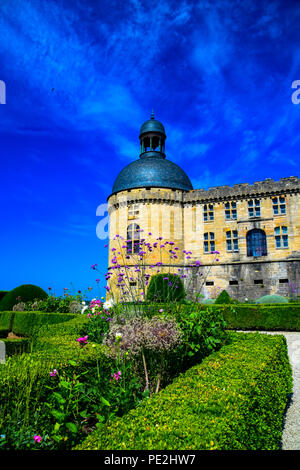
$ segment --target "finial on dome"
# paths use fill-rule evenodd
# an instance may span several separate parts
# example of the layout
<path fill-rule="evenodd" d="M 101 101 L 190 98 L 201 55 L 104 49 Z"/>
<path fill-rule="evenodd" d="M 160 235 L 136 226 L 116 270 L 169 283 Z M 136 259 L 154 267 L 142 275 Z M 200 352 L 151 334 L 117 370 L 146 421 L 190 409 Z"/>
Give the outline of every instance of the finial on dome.
<path fill-rule="evenodd" d="M 154 116 L 154 112 L 152 108 L 151 119 L 154 120 L 155 119 Z"/>

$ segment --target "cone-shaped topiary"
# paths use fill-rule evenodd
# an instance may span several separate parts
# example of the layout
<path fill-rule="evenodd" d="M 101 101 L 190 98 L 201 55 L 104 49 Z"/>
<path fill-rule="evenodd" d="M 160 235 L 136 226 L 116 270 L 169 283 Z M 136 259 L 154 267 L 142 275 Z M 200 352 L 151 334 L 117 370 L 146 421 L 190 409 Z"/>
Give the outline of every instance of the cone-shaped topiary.
<path fill-rule="evenodd" d="M 273 304 L 284 303 L 288 303 L 288 299 L 285 298 L 285 297 L 278 295 L 266 295 L 257 300 L 256 303 L 267 304 Z"/>
<path fill-rule="evenodd" d="M 19 303 L 20 301 L 23 302 L 33 301 L 37 299 L 45 299 L 49 296 L 43 289 L 37 286 L 28 284 L 30 285 L 22 285 L 8 292 L 2 299 L 0 303 L 0 311 L 12 311 L 15 304 Z"/>
<path fill-rule="evenodd" d="M 158 302 L 162 303 L 172 301 L 179 301 L 184 299 L 185 295 L 185 291 L 183 283 L 179 275 L 175 275 L 171 273 L 160 273 L 152 276 L 148 288 L 146 298 L 147 301 L 151 301 Z"/>
<path fill-rule="evenodd" d="M 216 299 L 215 304 L 228 304 L 233 302 L 230 296 L 229 295 L 226 290 L 223 290 Z"/>

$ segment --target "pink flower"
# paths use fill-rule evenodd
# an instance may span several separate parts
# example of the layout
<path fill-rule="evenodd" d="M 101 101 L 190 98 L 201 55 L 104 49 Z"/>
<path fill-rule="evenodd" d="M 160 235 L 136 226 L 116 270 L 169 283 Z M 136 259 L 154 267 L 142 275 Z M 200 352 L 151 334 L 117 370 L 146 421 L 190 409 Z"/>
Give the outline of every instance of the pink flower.
<path fill-rule="evenodd" d="M 40 443 L 42 439 L 42 437 L 38 435 L 35 435 L 33 439 L 34 439 L 35 442 Z"/>
<path fill-rule="evenodd" d="M 77 339 L 75 340 L 78 341 L 81 346 L 85 346 L 87 343 L 87 341 L 88 335 L 85 336 Z"/>
<path fill-rule="evenodd" d="M 57 370 L 55 369 L 51 372 L 50 373 L 51 378 L 52 377 L 57 375 Z"/>
<path fill-rule="evenodd" d="M 116 381 L 118 381 L 119 380 L 121 375 L 121 371 L 119 371 L 116 373 L 111 374 L 111 377 Z"/>

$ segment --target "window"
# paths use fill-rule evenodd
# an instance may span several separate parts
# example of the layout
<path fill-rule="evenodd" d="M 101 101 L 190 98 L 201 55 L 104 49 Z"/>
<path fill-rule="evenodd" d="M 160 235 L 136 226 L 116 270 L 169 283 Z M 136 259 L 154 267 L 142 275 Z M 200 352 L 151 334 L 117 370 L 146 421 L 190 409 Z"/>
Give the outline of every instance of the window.
<path fill-rule="evenodd" d="M 230 280 L 229 283 L 229 285 L 238 285 L 238 281 L 236 280 Z"/>
<path fill-rule="evenodd" d="M 204 234 L 204 253 L 209 253 L 213 251 L 215 251 L 215 236 L 213 232 L 205 233 Z"/>
<path fill-rule="evenodd" d="M 253 199 L 248 201 L 248 211 L 249 217 L 260 217 L 261 215 L 260 204 L 260 200 L 258 199 Z"/>
<path fill-rule="evenodd" d="M 287 283 L 290 281 L 287 279 L 279 279 L 279 283 L 284 284 L 282 283 Z"/>
<path fill-rule="evenodd" d="M 235 219 L 233 220 L 237 219 L 237 215 L 236 202 L 228 202 L 226 203 L 225 204 L 225 218 L 226 220 Z"/>
<path fill-rule="evenodd" d="M 238 232 L 235 230 L 231 231 L 227 231 L 226 234 L 226 243 L 227 251 L 238 251 Z"/>
<path fill-rule="evenodd" d="M 285 226 L 275 227 L 275 240 L 276 248 L 288 248 L 288 228 Z"/>
<path fill-rule="evenodd" d="M 209 286 L 213 286 L 214 285 L 214 281 L 206 281 L 206 285 Z"/>
<path fill-rule="evenodd" d="M 247 250 L 247 256 L 252 256 L 256 257 L 263 256 L 267 255 L 267 248 L 266 235 L 264 231 L 260 229 L 253 229 L 248 232 L 246 236 Z"/>
<path fill-rule="evenodd" d="M 214 219 L 214 211 L 213 204 L 205 204 L 203 210 L 203 216 L 204 222 L 209 221 L 213 221 Z"/>
<path fill-rule="evenodd" d="M 127 255 L 133 254 L 135 253 L 139 253 L 140 231 L 140 226 L 134 223 L 135 224 L 130 224 L 127 229 Z"/>
<path fill-rule="evenodd" d="M 286 214 L 286 206 L 285 197 L 279 196 L 281 197 L 274 197 L 272 198 L 273 206 L 273 214 L 276 215 L 282 214 L 282 215 Z"/>
<path fill-rule="evenodd" d="M 130 218 L 134 218 L 138 217 L 139 213 L 139 205 L 137 204 L 133 204 L 135 205 L 130 205 L 128 208 L 128 217 Z"/>
<path fill-rule="evenodd" d="M 256 279 L 255 281 L 254 279 L 254 284 L 259 284 L 263 285 L 263 280 L 261 279 Z"/>

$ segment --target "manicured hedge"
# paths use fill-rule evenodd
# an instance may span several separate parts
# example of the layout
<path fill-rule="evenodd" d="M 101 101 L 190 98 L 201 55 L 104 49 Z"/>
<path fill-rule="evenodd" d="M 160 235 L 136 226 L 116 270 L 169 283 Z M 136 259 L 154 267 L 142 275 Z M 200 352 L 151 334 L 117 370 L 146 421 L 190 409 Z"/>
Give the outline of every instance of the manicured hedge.
<path fill-rule="evenodd" d="M 35 311 L 33 312 L 24 311 L 26 312 L 15 312 L 14 320 L 12 326 L 12 331 L 17 335 L 30 336 L 44 325 L 51 326 L 49 325 L 58 324 L 73 319 L 75 315 L 74 314 L 60 313 L 47 313 Z"/>
<path fill-rule="evenodd" d="M 15 313 L 16 312 L 0 312 L 0 329 L 3 330 L 11 331 L 13 321 Z"/>
<path fill-rule="evenodd" d="M 192 309 L 194 312 L 201 311 L 205 312 L 206 309 L 219 310 L 225 320 L 227 329 L 238 330 L 288 331 L 300 331 L 300 303 L 292 303 L 288 304 L 267 305 L 255 304 L 230 304 L 212 305 L 194 304 Z M 166 311 L 174 312 L 183 316 L 191 309 L 190 305 L 181 304 L 180 306 L 168 306 L 160 303 L 159 308 L 163 308 Z"/>
<path fill-rule="evenodd" d="M 21 354 L 30 350 L 30 339 L 28 338 L 18 338 L 20 339 L 12 338 L 1 338 L 1 339 L 5 344 L 5 348 L 6 356 L 8 357 L 17 354 Z"/>
<path fill-rule="evenodd" d="M 227 329 L 263 330 L 264 331 L 300 331 L 300 304 L 255 305 L 249 304 L 250 305 L 236 304 L 226 307 L 222 305 L 222 310 L 223 316 L 227 324 Z"/>
<path fill-rule="evenodd" d="M 292 387 L 292 373 L 288 359 L 286 341 L 284 337 L 258 334 L 245 334 L 231 333 L 232 342 L 206 358 L 202 363 L 191 368 L 158 394 L 142 402 L 140 406 L 123 417 L 104 424 L 88 436 L 84 443 L 76 447 L 75 450 L 205 450 L 209 449 L 230 450 L 280 449 L 283 415 L 288 397 Z"/>
<path fill-rule="evenodd" d="M 16 304 L 20 301 L 18 299 L 23 302 L 32 301 L 36 299 L 45 299 L 49 296 L 43 289 L 38 286 L 33 285 L 29 284 L 25 284 L 17 287 L 9 292 L 1 299 L 0 304 L 0 311 L 5 311 L 12 310 L 15 304 Z"/>
<path fill-rule="evenodd" d="M 0 330 L 7 330 L 12 332 L 17 335 L 29 337 L 33 335 L 34 331 L 36 332 L 44 325 L 51 325 L 59 323 L 65 322 L 74 318 L 76 316 L 73 314 L 61 313 L 47 313 L 35 311 L 31 312 L 27 311 L 23 312 L 14 312 L 9 311 L 5 312 L 0 312 Z"/>

